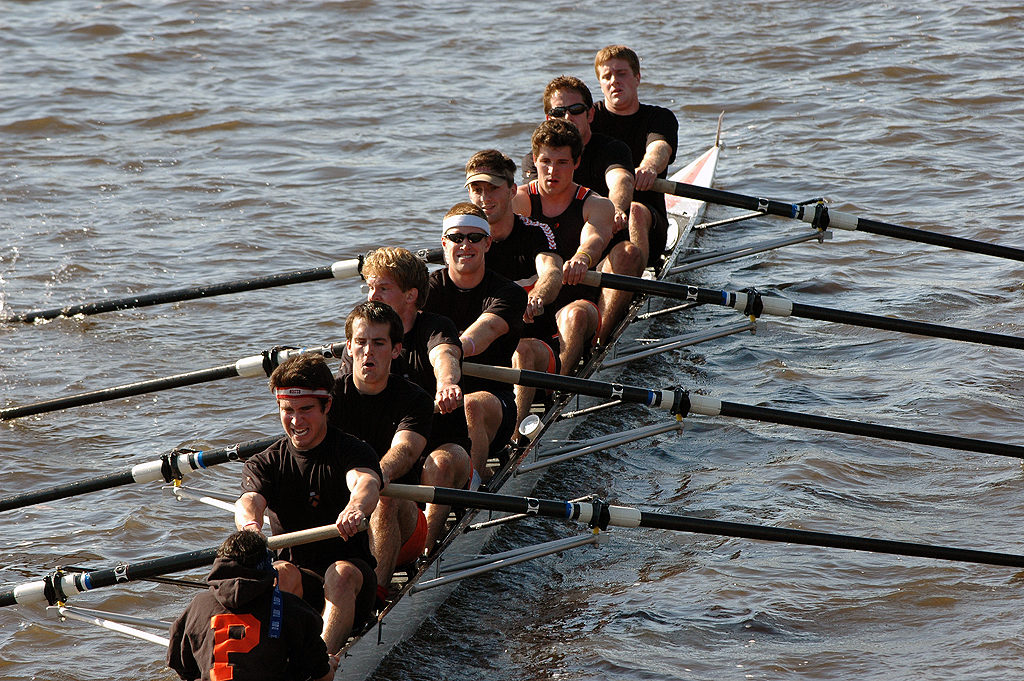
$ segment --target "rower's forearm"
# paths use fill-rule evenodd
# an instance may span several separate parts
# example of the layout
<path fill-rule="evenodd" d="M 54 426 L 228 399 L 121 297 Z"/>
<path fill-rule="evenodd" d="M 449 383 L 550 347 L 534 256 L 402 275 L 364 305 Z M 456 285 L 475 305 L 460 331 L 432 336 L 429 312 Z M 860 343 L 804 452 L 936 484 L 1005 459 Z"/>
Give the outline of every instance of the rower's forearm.
<path fill-rule="evenodd" d="M 385 477 L 389 482 L 398 478 L 410 471 L 418 459 L 419 453 L 412 446 L 402 445 L 400 446 L 392 446 L 379 463 L 381 470 Z"/>
<path fill-rule="evenodd" d="M 649 143 L 639 167 L 651 169 L 655 173 L 659 174 L 667 169 L 672 151 L 671 146 L 662 139 Z"/>
<path fill-rule="evenodd" d="M 430 358 L 437 386 L 457 385 L 461 379 L 461 367 L 460 362 L 461 352 L 458 346 L 448 344 L 441 348 L 437 348 L 431 353 Z"/>

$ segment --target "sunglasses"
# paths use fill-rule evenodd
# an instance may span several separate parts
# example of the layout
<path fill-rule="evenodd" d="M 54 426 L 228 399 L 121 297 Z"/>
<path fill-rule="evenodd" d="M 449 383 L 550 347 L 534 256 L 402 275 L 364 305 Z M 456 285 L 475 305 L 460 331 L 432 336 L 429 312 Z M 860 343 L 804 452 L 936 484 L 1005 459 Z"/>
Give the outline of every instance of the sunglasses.
<path fill-rule="evenodd" d="M 575 103 L 568 106 L 561 106 L 555 107 L 548 111 L 547 115 L 553 118 L 564 118 L 567 113 L 573 115 L 579 115 L 585 113 L 589 108 L 583 103 Z"/>
<path fill-rule="evenodd" d="M 475 244 L 480 242 L 489 235 L 482 233 L 475 233 L 465 234 L 457 232 L 451 232 L 442 236 L 453 244 L 461 244 L 464 239 L 468 239 L 469 242 Z"/>

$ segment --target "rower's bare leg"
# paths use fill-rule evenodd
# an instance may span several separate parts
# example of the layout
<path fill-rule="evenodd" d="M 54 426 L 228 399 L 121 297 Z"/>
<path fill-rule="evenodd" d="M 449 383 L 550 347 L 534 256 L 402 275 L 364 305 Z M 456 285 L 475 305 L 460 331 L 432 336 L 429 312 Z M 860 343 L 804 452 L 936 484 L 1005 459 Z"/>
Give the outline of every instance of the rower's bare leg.
<path fill-rule="evenodd" d="M 492 475 L 486 465 L 491 444 L 501 424 L 502 416 L 502 406 L 500 400 L 494 395 L 486 391 L 478 391 L 465 396 L 464 402 L 468 431 L 472 446 L 470 456 L 474 470 L 478 473 L 482 482 L 487 482 Z"/>
<path fill-rule="evenodd" d="M 301 573 L 298 567 L 293 564 L 286 561 L 274 561 L 273 566 L 278 572 L 278 585 L 281 591 L 291 593 L 301 598 L 303 593 Z"/>
<path fill-rule="evenodd" d="M 471 473 L 470 457 L 462 447 L 448 443 L 440 446 L 429 455 L 424 463 L 421 479 L 423 485 L 463 489 L 469 480 Z M 425 545 L 428 550 L 433 548 L 445 525 L 450 509 L 448 505 L 427 504 L 425 512 L 427 523 L 427 535 Z"/>
<path fill-rule="evenodd" d="M 650 251 L 649 233 L 654 220 L 648 207 L 638 202 L 632 202 L 630 207 L 629 226 L 629 239 L 641 251 L 643 267 L 647 264 Z"/>
<path fill-rule="evenodd" d="M 325 605 L 323 615 L 324 627 L 321 635 L 326 644 L 328 654 L 332 655 L 338 653 L 351 631 L 354 621 L 356 599 L 363 585 L 363 577 L 361 571 L 354 565 L 345 561 L 338 561 L 326 570 L 324 587 Z"/>
<path fill-rule="evenodd" d="M 641 276 L 646 262 L 646 257 L 636 245 L 630 241 L 625 241 L 617 244 L 600 264 L 600 271 L 630 276 Z M 602 322 L 602 326 L 599 339 L 601 343 L 605 343 L 609 335 L 624 316 L 632 298 L 632 293 L 625 291 L 602 288 L 598 303 Z"/>
<path fill-rule="evenodd" d="M 520 340 L 512 359 L 512 368 L 543 372 L 547 371 L 550 357 L 547 345 L 541 340 L 530 338 L 525 338 Z M 529 413 L 536 392 L 536 388 L 516 385 L 515 390 L 517 416 L 515 432 L 518 433 L 519 424 Z"/>
<path fill-rule="evenodd" d="M 585 301 L 574 301 L 560 309 L 555 317 L 560 337 L 560 349 L 561 370 L 562 374 L 568 374 L 574 370 L 583 352 L 584 344 L 589 342 L 597 330 L 599 320 L 596 307 Z"/>
<path fill-rule="evenodd" d="M 376 575 L 378 585 L 389 585 L 394 571 L 398 555 L 402 547 L 415 531 L 417 518 L 415 502 L 385 496 L 381 496 L 376 508 L 370 517 L 369 537 L 372 552 L 377 561 Z"/>

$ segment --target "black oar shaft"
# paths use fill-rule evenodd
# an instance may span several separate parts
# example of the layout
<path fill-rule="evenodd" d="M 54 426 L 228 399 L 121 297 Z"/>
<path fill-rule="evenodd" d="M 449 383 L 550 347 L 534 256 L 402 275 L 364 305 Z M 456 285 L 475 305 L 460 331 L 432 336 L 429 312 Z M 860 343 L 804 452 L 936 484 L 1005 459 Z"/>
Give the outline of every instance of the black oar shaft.
<path fill-rule="evenodd" d="M 217 548 L 209 548 L 146 561 L 122 564 L 114 568 L 75 573 L 65 572 L 52 574 L 44 580 L 23 583 L 5 592 L 0 592 L 0 607 L 32 602 L 49 602 L 53 604 L 75 594 L 124 582 L 145 579 L 164 574 L 188 570 L 211 564 L 216 556 Z M 294 532 L 268 537 L 268 547 L 273 550 L 335 538 L 339 536 L 337 525 L 324 525 Z M 364 520 L 359 531 L 367 530 L 368 520 Z"/>
<path fill-rule="evenodd" d="M 0 409 L 0 421 L 48 412 L 148 393 L 239 376 L 250 378 L 268 376 L 272 369 L 289 357 L 304 353 L 318 353 L 326 357 L 339 357 L 337 348 L 344 345 L 331 343 L 321 346 L 301 348 L 279 348 L 241 359 L 232 364 L 93 391 L 21 406 Z"/>
<path fill-rule="evenodd" d="M 641 512 L 641 526 L 645 527 L 805 545 L 855 550 L 893 555 L 910 556 L 1002 566 L 1024 567 L 1024 555 L 1020 555 L 863 537 L 830 533 L 763 526 L 649 512 Z"/>
<path fill-rule="evenodd" d="M 684 416 L 690 412 L 710 416 L 724 416 L 862 436 L 952 449 L 1020 458 L 1024 458 L 1024 447 L 978 439 L 946 435 L 913 429 L 898 428 L 843 419 L 811 415 L 792 411 L 727 402 L 677 389 L 652 389 L 620 385 L 587 379 L 575 378 L 532 371 L 465 363 L 462 373 L 471 376 L 531 387 L 541 388 L 641 404 Z"/>
<path fill-rule="evenodd" d="M 1024 349 L 1024 338 L 1020 337 L 922 322 L 834 309 L 793 302 L 791 316 L 856 326 L 947 339 L 986 345 L 1019 349 Z"/>
<path fill-rule="evenodd" d="M 803 530 L 799 530 L 644 511 L 633 508 L 599 503 L 556 501 L 424 486 L 390 484 L 382 494 L 424 503 L 435 503 L 496 511 L 579 521 L 603 528 L 610 526 L 652 528 L 798 544 L 1003 566 L 1024 567 L 1024 555 L 1002 553 Z"/>
<path fill-rule="evenodd" d="M 830 211 L 823 203 L 805 207 L 800 205 L 772 200 L 662 179 L 658 179 L 653 186 L 654 190 L 679 196 L 803 221 L 812 224 L 821 229 L 834 228 L 865 232 L 971 252 L 1018 261 L 1024 261 L 1024 249 L 947 235 L 859 217 L 838 211 Z"/>
<path fill-rule="evenodd" d="M 281 438 L 274 436 L 235 444 L 228 447 L 211 450 L 172 452 L 158 459 L 137 464 L 126 470 L 96 477 L 17 494 L 0 499 L 0 512 L 71 497 L 130 484 L 160 481 L 170 482 L 189 470 L 199 470 L 231 461 L 245 460 L 250 456 L 267 448 Z"/>
<path fill-rule="evenodd" d="M 68 305 L 64 307 L 16 313 L 4 319 L 4 321 L 29 323 L 39 320 L 47 320 L 62 316 L 89 315 L 203 298 L 293 284 L 331 279 L 349 279 L 360 275 L 363 258 L 351 258 L 328 265 L 314 268 L 207 285 L 200 285 L 147 294 L 136 295 L 96 302 Z M 429 263 L 443 262 L 443 249 L 435 248 L 416 251 L 416 256 Z"/>
<path fill-rule="evenodd" d="M 696 302 L 724 306 L 757 316 L 764 314 L 796 317 L 869 328 L 1024 350 L 1024 338 L 1020 337 L 882 316 L 797 303 L 781 297 L 764 295 L 756 292 L 736 292 L 708 289 L 666 281 L 647 280 L 637 277 L 590 271 L 585 275 L 584 284 Z"/>
<path fill-rule="evenodd" d="M 120 310 L 132 309 L 173 302 L 177 302 L 299 283 L 315 281 L 333 278 L 332 266 L 323 266 L 315 268 L 293 272 L 244 279 L 216 284 L 187 287 L 160 292 L 67 306 L 60 308 L 30 311 L 16 314 L 8 318 L 8 321 L 29 323 L 38 320 L 47 320 L 62 316 L 91 315 Z"/>
<path fill-rule="evenodd" d="M 235 364 L 196 371 L 89 392 L 0 410 L 0 421 L 7 420 L 90 404 L 143 394 L 238 376 L 239 374 Z"/>
<path fill-rule="evenodd" d="M 722 416 L 800 427 L 805 428 L 943 448 L 1020 458 L 1024 458 L 1024 447 L 996 442 L 910 429 L 887 426 L 831 417 L 827 417 L 766 407 L 761 407 L 725 401 L 717 402 Z M 691 400 L 696 400 L 698 396 L 691 396 Z"/>

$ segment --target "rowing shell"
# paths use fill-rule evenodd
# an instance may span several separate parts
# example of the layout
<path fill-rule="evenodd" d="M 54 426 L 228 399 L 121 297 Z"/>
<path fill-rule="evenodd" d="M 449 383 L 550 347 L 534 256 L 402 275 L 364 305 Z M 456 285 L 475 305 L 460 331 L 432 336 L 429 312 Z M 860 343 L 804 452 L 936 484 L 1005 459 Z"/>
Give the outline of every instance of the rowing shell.
<path fill-rule="evenodd" d="M 424 565 L 403 587 L 397 598 L 380 616 L 376 625 L 346 645 L 339 670 L 345 679 L 362 679 L 372 674 L 395 645 L 412 636 L 422 624 L 448 597 L 461 577 L 474 575 L 494 567 L 505 566 L 574 546 L 601 541 L 596 534 L 574 542 L 571 538 L 555 547 L 542 547 L 516 555 L 504 555 L 458 564 L 464 557 L 481 555 L 496 526 L 468 531 L 470 527 L 487 519 L 483 511 L 470 511 L 464 516 L 446 537 L 430 562 Z M 490 488 L 503 494 L 524 495 L 532 491 L 544 468 L 529 463 L 542 441 L 568 439 L 576 423 L 558 420 L 572 396 L 565 395 L 542 415 L 531 445 L 515 454 L 497 471 L 489 484 Z M 705 202 L 666 195 L 666 203 L 669 213 L 669 230 L 665 258 L 658 271 L 649 270 L 644 276 L 660 278 L 690 238 L 705 209 Z M 713 181 L 720 153 L 720 118 L 715 144 L 683 168 L 673 174 L 670 180 L 708 187 Z M 634 336 L 643 324 L 633 324 L 645 300 L 639 295 L 607 344 L 594 353 L 578 375 L 593 378 L 601 371 L 609 350 L 622 336 Z"/>

